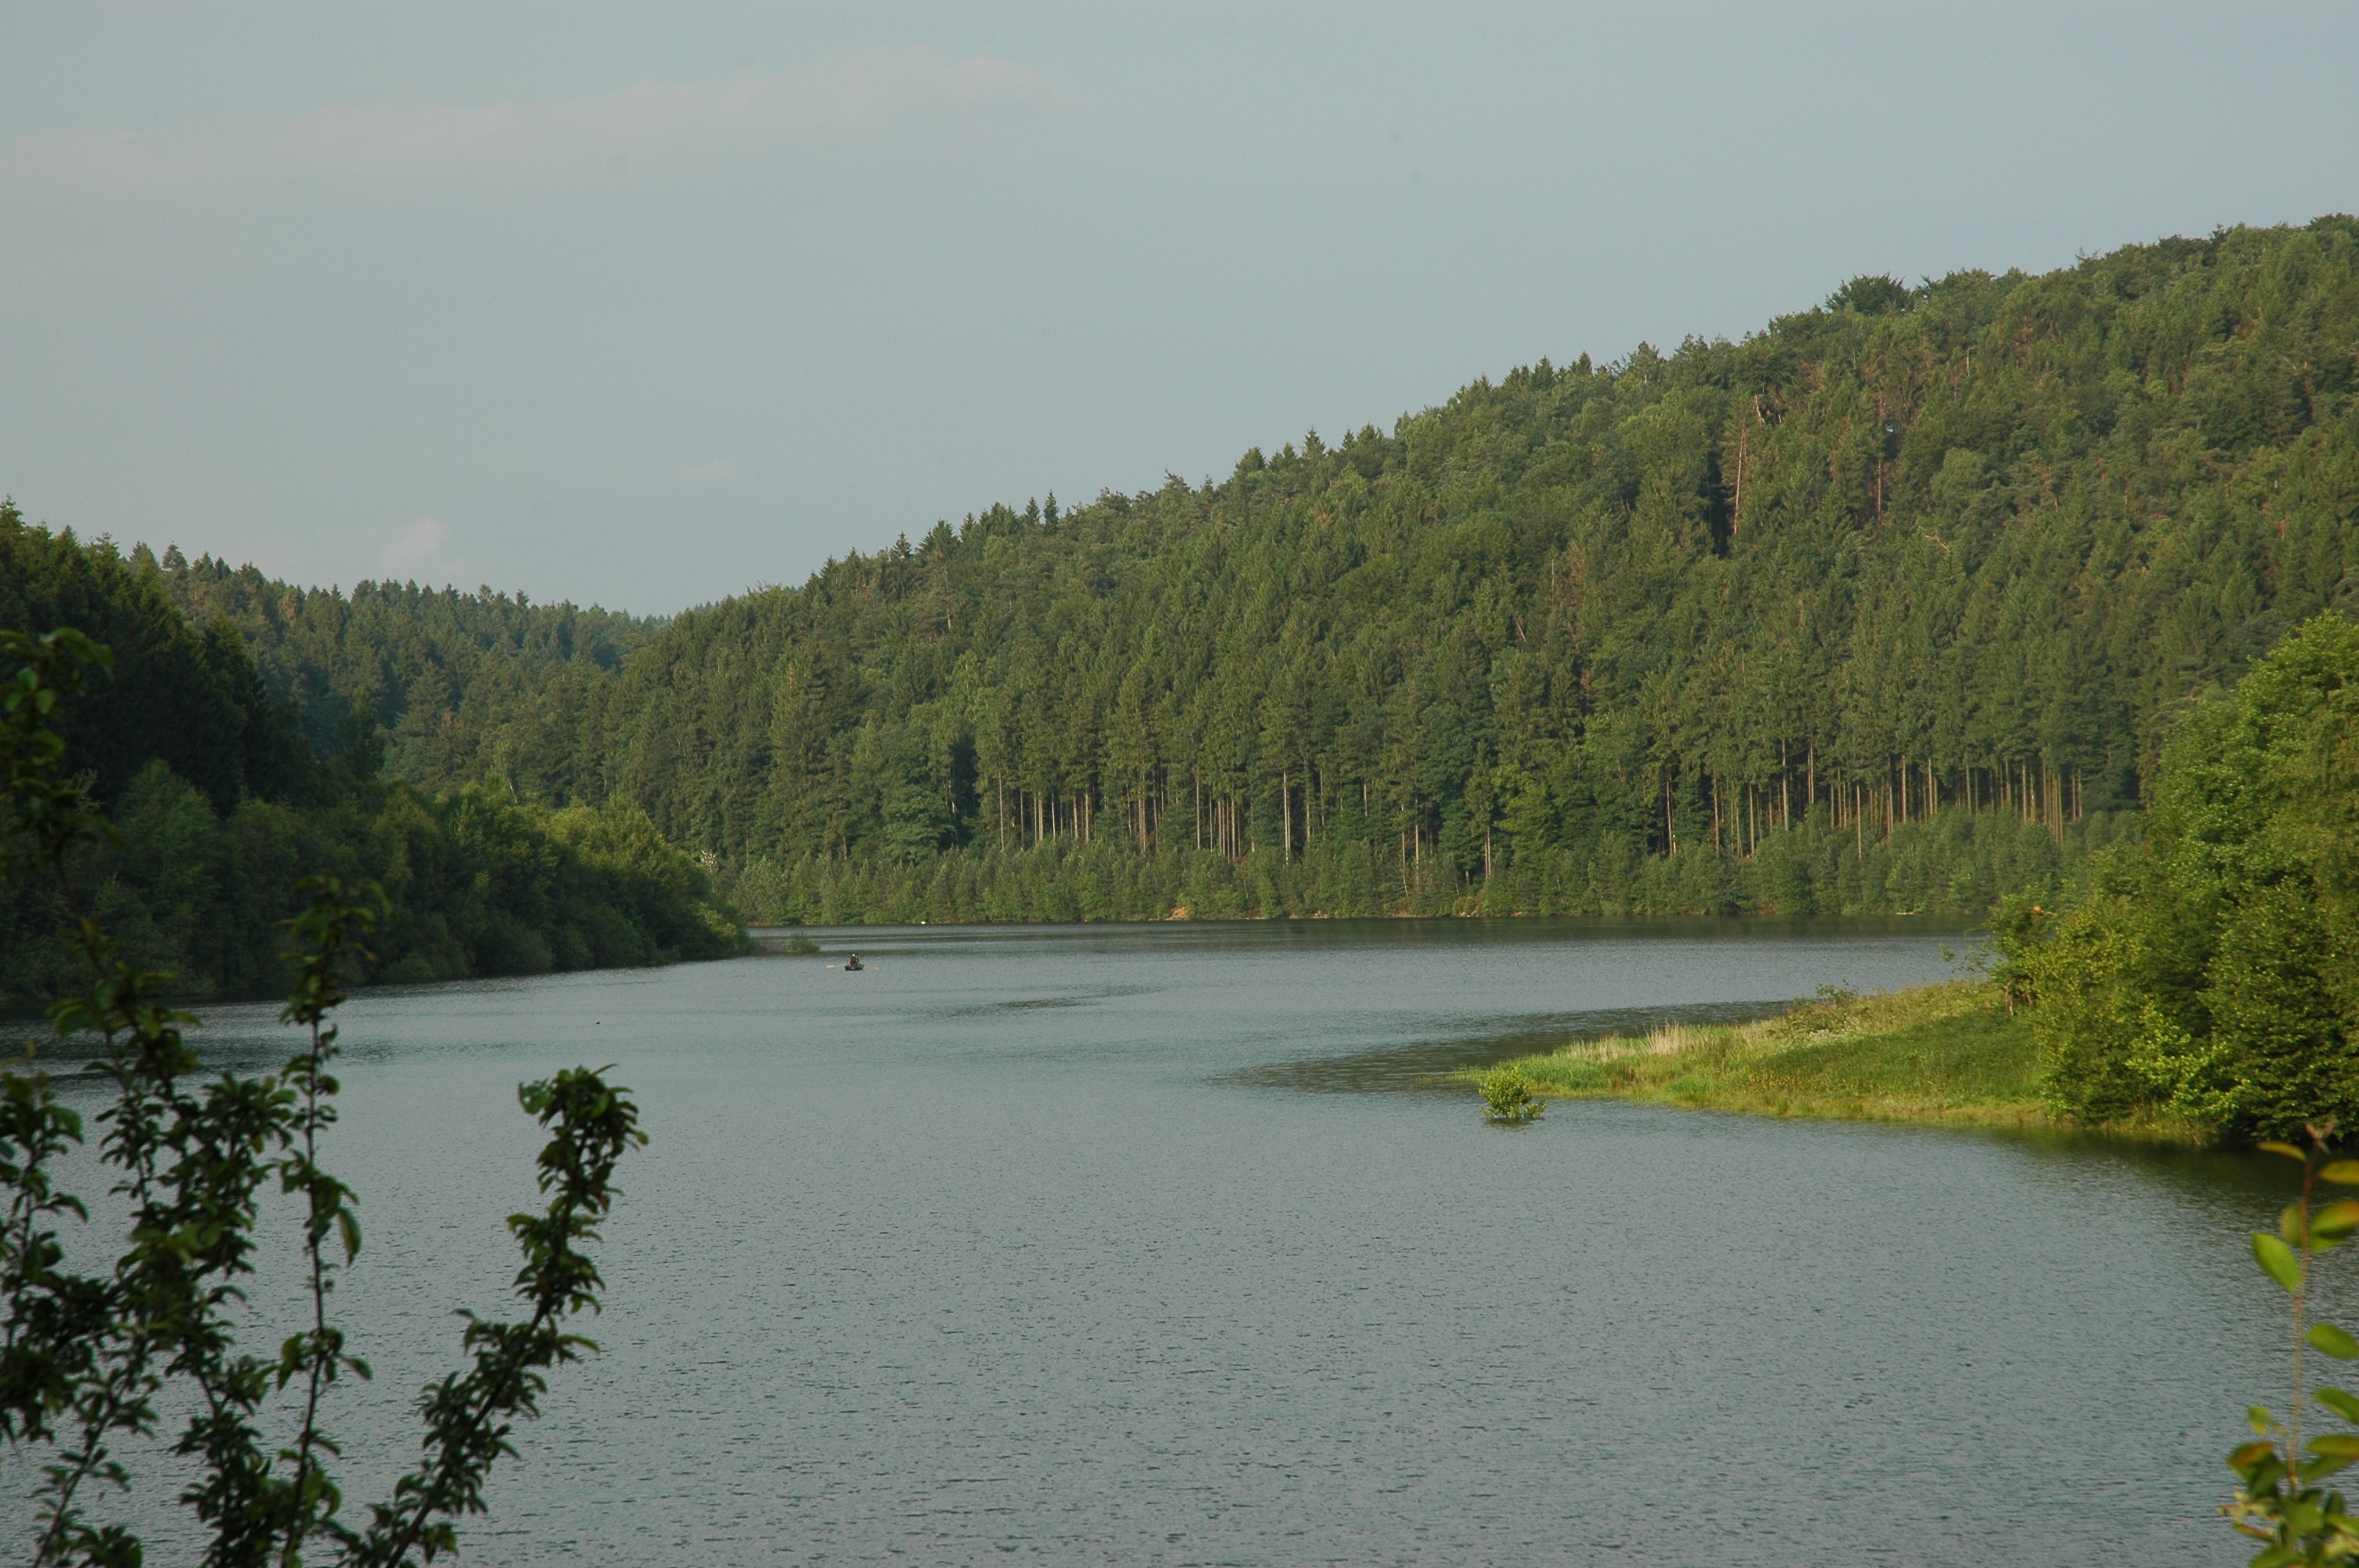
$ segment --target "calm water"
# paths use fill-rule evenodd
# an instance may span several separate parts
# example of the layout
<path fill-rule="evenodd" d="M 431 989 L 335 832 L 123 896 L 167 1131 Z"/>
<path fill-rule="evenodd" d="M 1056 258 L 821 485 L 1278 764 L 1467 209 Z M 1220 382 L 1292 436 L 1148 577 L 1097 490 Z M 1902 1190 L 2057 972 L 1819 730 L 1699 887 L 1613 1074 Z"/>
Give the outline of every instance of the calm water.
<path fill-rule="evenodd" d="M 617 1063 L 653 1133 L 609 1232 L 603 1358 L 561 1375 L 462 1559 L 486 1563 L 847 1562 L 1912 1563 L 2229 1563 L 2244 1557 L 2215 1516 L 2243 1405 L 2275 1390 L 2267 1301 L 2241 1239 L 2276 1204 L 2247 1163 L 2013 1139 L 1564 1103 L 1527 1130 L 1492 1130 L 1436 1073 L 1566 1037 L 1669 1017 L 1745 1015 L 1833 983 L 1879 989 L 1942 975 L 1944 935 L 1920 927 L 1395 924 L 821 933 L 832 954 L 857 946 L 865 974 L 793 958 L 372 993 L 347 1009 L 347 1114 L 334 1161 L 363 1192 L 369 1238 L 343 1305 L 379 1379 L 342 1412 L 355 1503 L 402 1454 L 408 1398 L 454 1355 L 454 1307 L 495 1308 L 515 1264 L 498 1217 L 527 1197 L 534 1137 L 512 1086 L 574 1062 Z M 286 1054 L 265 1009 L 226 1009 L 204 1034 L 214 1060 L 256 1065 Z"/>

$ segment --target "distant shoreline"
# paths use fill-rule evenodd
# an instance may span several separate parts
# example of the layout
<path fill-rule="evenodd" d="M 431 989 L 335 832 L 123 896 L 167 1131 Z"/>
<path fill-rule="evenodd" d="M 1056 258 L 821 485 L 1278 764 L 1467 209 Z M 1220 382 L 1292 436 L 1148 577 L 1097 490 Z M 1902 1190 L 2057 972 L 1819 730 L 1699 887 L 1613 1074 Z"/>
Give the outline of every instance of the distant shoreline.
<path fill-rule="evenodd" d="M 1180 926 L 1315 925 L 1396 925 L 1419 923 L 1452 925 L 1552 924 L 1591 926 L 1675 927 L 1711 925 L 1745 928 L 1785 925 L 1820 929 L 1881 928 L 1973 936 L 1986 930 L 1989 914 L 1935 911 L 1796 914 L 1770 911 L 1727 913 L 1703 912 L 1547 913 L 1526 911 L 1495 914 L 1457 911 L 1436 914 L 1393 912 L 1373 914 L 1226 914 L 1215 916 L 1060 918 L 1045 916 L 897 921 L 744 921 L 740 926 L 747 940 L 756 944 L 789 940 L 792 936 L 870 938 L 899 933 L 962 930 L 1129 927 L 1147 930 Z"/>

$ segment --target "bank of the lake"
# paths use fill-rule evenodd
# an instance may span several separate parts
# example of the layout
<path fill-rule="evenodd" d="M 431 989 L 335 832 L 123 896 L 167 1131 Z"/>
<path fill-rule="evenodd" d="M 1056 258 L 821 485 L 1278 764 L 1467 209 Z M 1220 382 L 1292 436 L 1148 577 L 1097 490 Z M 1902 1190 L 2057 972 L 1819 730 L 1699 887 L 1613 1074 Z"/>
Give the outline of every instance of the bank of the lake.
<path fill-rule="evenodd" d="M 1735 1023 L 1670 1023 L 1648 1032 L 1576 1040 L 1552 1051 L 1515 1058 L 1499 1065 L 1521 1070 L 1538 1094 L 1552 1098 L 1609 1098 L 1765 1116 L 2027 1129 L 2057 1125 L 2041 1099 L 2038 1052 L 2024 1014 L 2009 1011 L 1995 983 L 1978 979 L 1863 996 L 1838 993 L 1765 1019 Z M 2180 1143 L 2199 1141 L 2188 1129 L 2156 1124 L 2108 1130 L 2127 1135 Z"/>

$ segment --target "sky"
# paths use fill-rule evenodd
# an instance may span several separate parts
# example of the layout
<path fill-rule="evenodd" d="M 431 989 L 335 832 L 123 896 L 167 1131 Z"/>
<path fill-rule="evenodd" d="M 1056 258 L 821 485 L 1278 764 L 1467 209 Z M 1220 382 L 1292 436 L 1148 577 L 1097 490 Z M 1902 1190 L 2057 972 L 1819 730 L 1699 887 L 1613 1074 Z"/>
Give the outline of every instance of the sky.
<path fill-rule="evenodd" d="M 1947 5 L 764 4 L 0 4 L 0 491 L 49 525 L 217 556 L 308 585 L 394 577 L 663 614 L 813 569 L 991 505 L 1226 476 L 1244 450 L 1392 421 L 1520 364 L 1749 332 L 1864 273 L 2044 270 L 2131 242 L 2359 210 L 2359 5 Z"/>

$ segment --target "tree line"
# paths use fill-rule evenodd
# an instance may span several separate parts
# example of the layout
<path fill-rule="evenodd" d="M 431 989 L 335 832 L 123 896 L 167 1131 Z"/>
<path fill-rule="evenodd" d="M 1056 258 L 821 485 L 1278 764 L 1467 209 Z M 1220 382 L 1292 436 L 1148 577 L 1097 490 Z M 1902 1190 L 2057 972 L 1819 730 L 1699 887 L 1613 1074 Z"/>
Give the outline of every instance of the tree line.
<path fill-rule="evenodd" d="M 668 843 L 645 814 L 622 800 L 554 806 L 480 778 L 440 792 L 386 776 L 387 738 L 365 710 L 328 705 L 329 732 L 315 745 L 299 702 L 279 698 L 228 618 L 192 621 L 171 593 L 167 568 L 152 556 L 36 527 L 0 503 L 0 629 L 37 633 L 69 626 L 111 651 L 111 668 L 94 673 L 83 696 L 55 717 L 67 770 L 113 818 L 112 832 L 80 848 L 69 870 L 85 913 L 106 927 L 136 968 L 171 973 L 176 994 L 234 997 L 274 993 L 288 981 L 281 922 L 296 914 L 296 881 L 318 874 L 380 882 L 395 901 L 396 917 L 373 941 L 375 979 L 417 980 L 656 962 L 736 951 L 737 926 L 712 900 L 705 870 Z M 60 878 L 38 868 L 0 892 L 0 1007 L 16 1011 L 75 989 L 86 967 Z"/>
<path fill-rule="evenodd" d="M 981 513 L 661 622 L 394 584 L 314 594 L 168 553 L 156 569 L 179 603 L 234 627 L 317 741 L 359 704 L 404 777 L 441 787 L 488 780 L 518 800 L 641 808 L 664 836 L 705 856 L 748 914 L 800 919 L 1441 911 L 1969 909 L 2069 876 L 2082 849 L 2125 835 L 2175 718 L 2316 611 L 2348 602 L 2359 462 L 2359 222 L 2334 218 L 2132 246 L 2043 275 L 1962 273 L 1914 286 L 1866 276 L 1745 338 L 1524 367 L 1393 425 L 1249 451 L 1224 479 Z"/>
<path fill-rule="evenodd" d="M 2267 1138 L 2307 1145 L 2314 1126 L 2330 1141 L 2359 1128 L 2359 624 L 2322 614 L 2266 657 L 2234 690 L 2201 701 L 2171 732 L 2154 782 L 2148 834 L 2099 860 L 2087 892 L 2061 911 L 2017 900 L 1999 922 L 2007 984 L 2027 1003 L 2045 1056 L 2047 1098 L 2069 1119 L 2098 1123 L 2169 1119 L 2241 1143 Z"/>

